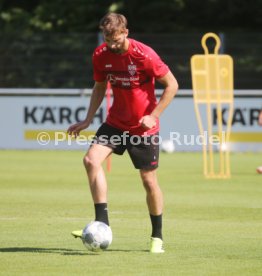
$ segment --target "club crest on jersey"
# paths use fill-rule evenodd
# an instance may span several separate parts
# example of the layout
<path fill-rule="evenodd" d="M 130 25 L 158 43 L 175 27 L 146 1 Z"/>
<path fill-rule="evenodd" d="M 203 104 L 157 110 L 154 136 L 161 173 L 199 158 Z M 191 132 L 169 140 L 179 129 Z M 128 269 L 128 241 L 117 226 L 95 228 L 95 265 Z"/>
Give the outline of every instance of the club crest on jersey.
<path fill-rule="evenodd" d="M 130 75 L 134 76 L 136 72 L 136 68 L 137 70 L 136 65 L 132 64 L 131 64 L 129 65 L 128 66 L 128 71 L 130 74 Z"/>

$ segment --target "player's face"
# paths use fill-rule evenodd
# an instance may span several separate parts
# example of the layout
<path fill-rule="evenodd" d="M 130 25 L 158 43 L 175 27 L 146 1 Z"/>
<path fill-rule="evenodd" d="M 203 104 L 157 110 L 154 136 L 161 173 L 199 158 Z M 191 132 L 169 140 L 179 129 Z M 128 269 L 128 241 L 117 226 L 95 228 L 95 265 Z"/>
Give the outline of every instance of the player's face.
<path fill-rule="evenodd" d="M 119 54 L 124 52 L 128 49 L 126 49 L 127 44 L 126 40 L 127 36 L 127 33 L 121 33 L 119 34 L 104 36 L 104 39 L 108 47 L 112 52 L 117 53 Z"/>

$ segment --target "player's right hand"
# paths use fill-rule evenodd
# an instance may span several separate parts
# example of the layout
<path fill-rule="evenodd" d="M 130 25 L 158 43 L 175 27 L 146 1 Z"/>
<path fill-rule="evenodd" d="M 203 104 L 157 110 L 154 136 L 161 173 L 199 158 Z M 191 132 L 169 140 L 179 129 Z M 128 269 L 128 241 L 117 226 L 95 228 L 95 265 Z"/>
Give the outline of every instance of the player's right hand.
<path fill-rule="evenodd" d="M 87 122 L 84 121 L 80 121 L 82 122 L 79 122 L 70 126 L 67 131 L 68 134 L 76 137 L 79 136 L 80 131 L 82 131 L 82 130 L 87 128 L 89 126 Z"/>

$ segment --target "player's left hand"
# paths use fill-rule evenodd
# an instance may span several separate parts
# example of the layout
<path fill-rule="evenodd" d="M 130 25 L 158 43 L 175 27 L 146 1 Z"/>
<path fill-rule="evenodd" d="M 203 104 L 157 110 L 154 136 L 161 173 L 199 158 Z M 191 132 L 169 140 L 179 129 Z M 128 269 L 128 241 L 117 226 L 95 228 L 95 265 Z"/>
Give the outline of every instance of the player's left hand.
<path fill-rule="evenodd" d="M 156 126 L 157 122 L 157 118 L 155 116 L 151 115 L 145 115 L 147 116 L 143 116 L 139 121 L 139 122 L 144 129 L 150 129 Z"/>

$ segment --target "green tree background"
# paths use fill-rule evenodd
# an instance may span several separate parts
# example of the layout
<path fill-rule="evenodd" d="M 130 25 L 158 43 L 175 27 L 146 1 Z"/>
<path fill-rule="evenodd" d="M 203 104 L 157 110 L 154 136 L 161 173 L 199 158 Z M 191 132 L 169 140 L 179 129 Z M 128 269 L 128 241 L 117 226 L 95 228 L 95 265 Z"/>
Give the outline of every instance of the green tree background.
<path fill-rule="evenodd" d="M 13 31 L 18 29 L 22 31 L 30 31 L 69 32 L 96 32 L 99 19 L 108 11 L 112 11 L 124 13 L 128 18 L 130 29 L 135 32 L 162 32 L 185 31 L 205 31 L 211 28 L 215 31 L 261 31 L 262 23 L 262 0 L 203 0 L 199 1 L 193 0 L 124 0 L 120 1 L 90 0 L 25 0 L 1 0 L 0 4 L 1 14 L 1 31 Z"/>
<path fill-rule="evenodd" d="M 237 88 L 257 88 L 262 86 L 261 80 L 262 64 L 261 54 L 262 28 L 262 0 L 165 0 L 124 0 L 120 1 L 90 0 L 0 0 L 0 87 L 55 87 L 59 88 L 88 87 L 92 85 L 92 76 L 91 55 L 98 42 L 98 21 L 108 11 L 120 12 L 127 16 L 129 23 L 130 35 L 141 40 L 156 49 L 178 77 L 183 88 L 190 88 L 190 79 L 189 60 L 191 55 L 202 51 L 199 45 L 201 37 L 205 32 L 210 31 L 226 34 L 227 52 L 235 57 L 237 68 Z M 243 83 L 243 75 L 247 81 Z"/>

